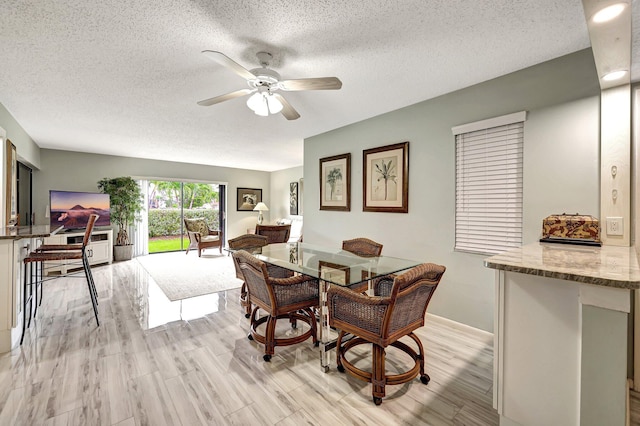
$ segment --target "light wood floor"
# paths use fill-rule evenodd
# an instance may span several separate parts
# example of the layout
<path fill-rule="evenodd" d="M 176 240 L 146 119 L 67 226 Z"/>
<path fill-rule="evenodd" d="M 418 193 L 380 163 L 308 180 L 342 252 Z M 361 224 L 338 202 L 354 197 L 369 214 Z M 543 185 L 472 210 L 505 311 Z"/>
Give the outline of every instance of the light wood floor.
<path fill-rule="evenodd" d="M 345 424 L 388 425 L 496 425 L 499 419 L 492 407 L 492 335 L 466 328 L 457 329 L 448 322 L 429 315 L 426 326 L 418 331 L 427 352 L 426 367 L 432 381 L 426 387 L 417 379 L 408 384 L 387 387 L 387 396 L 380 407 L 371 401 L 370 385 L 335 370 L 335 355 L 329 373 L 321 373 L 318 350 L 309 342 L 278 349 L 270 364 L 262 360 L 262 347 L 246 338 L 248 324 L 238 303 L 239 289 L 179 302 L 169 302 L 137 261 L 93 268 L 99 295 L 100 328 L 96 327 L 85 282 L 82 278 L 60 278 L 47 283 L 42 306 L 21 347 L 0 356 L 0 425 L 197 425 L 201 424 L 240 425 L 340 425 Z M 390 368 L 403 364 L 391 351 L 387 357 Z M 285 325 L 279 332 L 292 333 Z"/>

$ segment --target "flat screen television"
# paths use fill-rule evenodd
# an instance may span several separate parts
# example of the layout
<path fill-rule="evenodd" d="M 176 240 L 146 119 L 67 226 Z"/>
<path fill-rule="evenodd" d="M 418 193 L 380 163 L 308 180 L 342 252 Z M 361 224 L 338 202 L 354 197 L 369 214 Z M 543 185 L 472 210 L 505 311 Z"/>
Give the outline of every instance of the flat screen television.
<path fill-rule="evenodd" d="M 90 215 L 94 213 L 100 215 L 94 226 L 110 226 L 110 198 L 109 194 L 86 192 L 81 192 L 50 190 L 50 221 L 51 229 L 56 229 L 62 225 L 66 230 L 81 229 L 86 228 L 88 221 Z"/>

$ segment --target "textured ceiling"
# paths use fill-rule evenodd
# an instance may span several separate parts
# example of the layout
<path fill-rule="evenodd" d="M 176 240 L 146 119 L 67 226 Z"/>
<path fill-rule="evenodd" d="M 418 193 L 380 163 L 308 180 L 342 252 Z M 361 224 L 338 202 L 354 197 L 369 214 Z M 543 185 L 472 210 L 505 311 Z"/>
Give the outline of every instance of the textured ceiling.
<path fill-rule="evenodd" d="M 350 2 L 335 0 L 257 1 L 165 0 L 34 0 L 26 1 L 4 0 L 0 20 L 0 101 L 40 147 L 272 171 L 302 165 L 302 139 L 589 47 L 589 40 L 581 0 L 515 0 L 493 1 L 437 0 L 365 0 Z M 202 55 L 201 50 L 219 50 L 248 69 L 258 66 L 255 53 L 264 49 L 274 55 L 272 66 L 284 79 L 335 76 L 344 82 L 340 91 L 282 92 L 302 117 L 290 122 L 281 115 L 258 117 L 247 108 L 243 97 L 208 107 L 197 106 L 197 101 L 248 87 L 244 79 Z"/>

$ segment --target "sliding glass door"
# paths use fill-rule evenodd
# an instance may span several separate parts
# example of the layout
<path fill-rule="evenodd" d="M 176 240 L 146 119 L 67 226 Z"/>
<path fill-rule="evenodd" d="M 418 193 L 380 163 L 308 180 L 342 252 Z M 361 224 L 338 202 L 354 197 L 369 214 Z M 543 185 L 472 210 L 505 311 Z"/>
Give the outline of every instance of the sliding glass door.
<path fill-rule="evenodd" d="M 220 202 L 224 195 L 224 185 L 204 183 L 150 180 L 148 187 L 148 219 L 149 253 L 153 253 L 185 250 L 189 244 L 188 236 L 184 226 L 184 218 L 204 218 L 211 229 L 224 229 L 224 203 Z"/>

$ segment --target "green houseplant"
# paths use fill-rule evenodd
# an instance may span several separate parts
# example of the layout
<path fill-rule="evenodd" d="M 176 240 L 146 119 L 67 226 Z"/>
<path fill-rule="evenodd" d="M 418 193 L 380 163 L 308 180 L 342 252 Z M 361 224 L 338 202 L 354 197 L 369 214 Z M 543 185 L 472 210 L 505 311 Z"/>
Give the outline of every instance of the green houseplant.
<path fill-rule="evenodd" d="M 135 226 L 135 222 L 140 220 L 140 213 L 143 209 L 143 195 L 139 186 L 133 178 L 128 177 L 106 178 L 101 179 L 98 183 L 98 187 L 101 192 L 110 195 L 111 212 L 110 213 L 112 222 L 118 226 L 118 231 L 114 249 L 114 256 L 116 261 L 121 260 L 128 260 L 132 258 L 133 252 L 133 245 L 130 240 L 128 232 L 129 226 Z"/>

